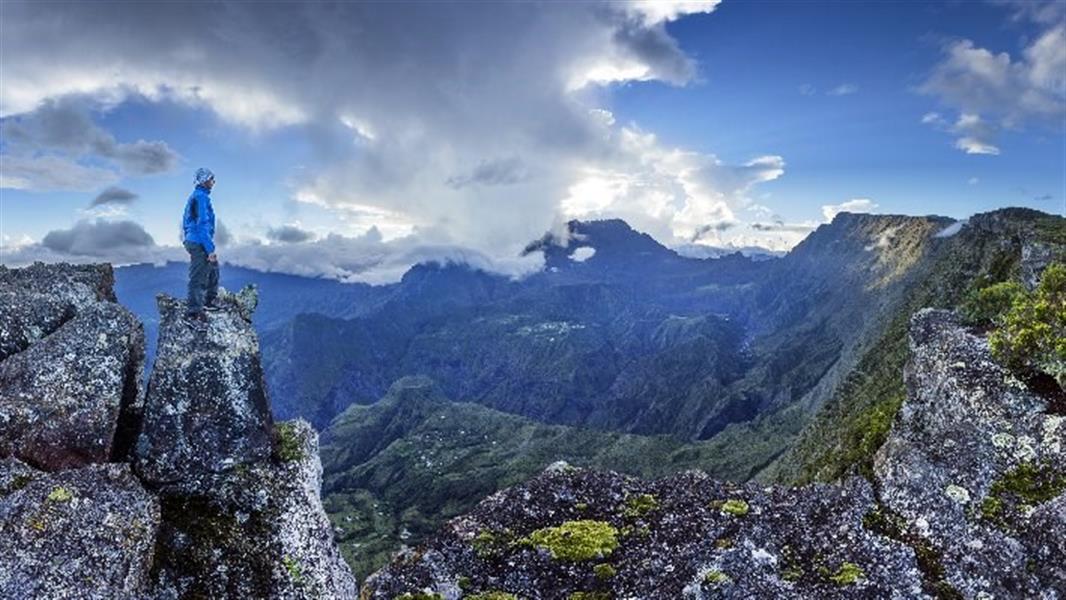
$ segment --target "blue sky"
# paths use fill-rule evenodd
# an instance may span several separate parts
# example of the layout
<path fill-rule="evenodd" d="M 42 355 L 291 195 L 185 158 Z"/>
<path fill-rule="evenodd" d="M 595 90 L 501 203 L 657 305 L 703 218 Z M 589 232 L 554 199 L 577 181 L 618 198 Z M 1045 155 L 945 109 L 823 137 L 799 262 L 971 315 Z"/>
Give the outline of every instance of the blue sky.
<path fill-rule="evenodd" d="M 683 88 L 642 84 L 626 86 L 615 98 L 613 110 L 656 132 L 669 143 L 716 153 L 731 161 L 762 152 L 784 155 L 788 173 L 763 187 L 772 197 L 765 202 L 790 220 L 813 218 L 812 208 L 854 197 L 872 197 L 882 212 L 913 214 L 939 213 L 957 218 L 1007 205 L 1021 205 L 1061 214 L 1066 186 L 1066 142 L 1061 114 L 1057 128 L 1034 125 L 999 136 L 999 156 L 968 155 L 954 148 L 952 138 L 920 122 L 924 114 L 945 109 L 936 97 L 916 91 L 941 56 L 941 45 L 955 39 L 971 39 L 990 50 L 1016 55 L 1039 27 L 1013 20 L 1007 8 L 985 3 L 843 2 L 818 4 L 805 2 L 724 2 L 713 14 L 688 17 L 669 27 L 684 49 L 700 60 L 702 82 Z M 858 91 L 841 97 L 825 94 L 843 84 L 853 84 Z M 811 96 L 800 94 L 805 84 L 815 88 Z"/>
<path fill-rule="evenodd" d="M 517 274 L 537 267 L 516 250 L 568 218 L 621 217 L 665 243 L 788 248 L 838 209 L 960 217 L 1004 206 L 1025 206 L 1062 214 L 1066 200 L 1066 15 L 1061 3 L 923 2 L 709 2 L 283 4 L 252 11 L 246 3 L 170 4 L 157 11 L 115 2 L 69 4 L 4 2 L 0 92 L 0 233 L 4 246 L 0 261 L 15 264 L 33 259 L 134 262 L 179 259 L 177 223 L 195 168 L 207 165 L 217 173 L 216 211 L 232 236 L 222 258 L 256 268 L 378 282 L 397 277 L 413 261 L 446 256 Z M 136 199 L 88 205 L 108 187 L 131 192 Z M 216 16 L 207 27 L 195 20 L 206 9 Z"/>

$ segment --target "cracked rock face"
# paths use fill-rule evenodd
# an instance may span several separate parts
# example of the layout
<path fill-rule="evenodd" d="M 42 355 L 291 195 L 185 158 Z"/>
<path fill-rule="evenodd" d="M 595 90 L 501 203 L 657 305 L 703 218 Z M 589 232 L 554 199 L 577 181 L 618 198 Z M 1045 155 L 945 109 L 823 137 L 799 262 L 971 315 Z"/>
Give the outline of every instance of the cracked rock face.
<path fill-rule="evenodd" d="M 210 313 L 206 330 L 194 330 L 183 319 L 184 303 L 162 294 L 158 300 L 161 315 L 158 352 L 149 382 L 145 405 L 143 428 L 137 444 L 137 469 L 141 477 L 156 484 L 179 483 L 190 491 L 209 484 L 211 478 L 238 465 L 264 460 L 270 456 L 272 423 L 260 360 L 258 340 L 249 320 L 250 314 L 246 297 L 224 293 L 218 298 L 225 310 Z"/>
<path fill-rule="evenodd" d="M 140 598 L 150 590 L 149 576 L 160 513 L 159 503 L 132 474 L 127 464 L 100 464 L 54 473 L 38 471 L 14 459 L 0 460 L 0 576 L 0 598 L 72 598 L 115 599 Z"/>
<path fill-rule="evenodd" d="M 84 308 L 102 301 L 116 302 L 113 290 L 113 272 L 110 265 L 48 265 L 36 263 L 31 266 L 19 269 L 11 269 L 0 265 L 0 361 L 25 349 L 38 340 L 54 331 Z"/>
<path fill-rule="evenodd" d="M 482 502 L 471 514 L 455 519 L 442 532 L 416 551 L 406 553 L 367 581 L 362 597 L 386 599 L 421 591 L 454 600 L 476 592 L 503 591 L 525 598 L 567 599 L 575 592 L 601 593 L 610 598 L 840 598 L 857 597 L 909 598 L 921 595 L 921 578 L 912 552 L 906 546 L 866 530 L 862 520 L 874 507 L 873 491 L 863 480 L 853 479 L 840 486 L 819 485 L 793 490 L 721 483 L 695 471 L 649 483 L 616 474 L 562 467 L 553 467 L 530 482 L 499 493 Z M 582 521 L 600 522 L 614 531 L 615 549 L 580 559 L 567 558 L 556 549 L 536 544 L 537 530 Z"/>
<path fill-rule="evenodd" d="M 319 500 L 321 467 L 318 457 L 317 435 L 306 422 L 300 421 L 278 425 L 283 450 L 276 461 L 264 461 L 240 467 L 214 481 L 210 495 L 163 494 L 163 523 L 157 559 L 158 598 L 356 598 L 356 581 L 333 542 L 331 527 Z"/>
<path fill-rule="evenodd" d="M 946 581 L 965 597 L 1066 597 L 1066 512 L 1066 417 L 1050 413 L 1047 403 L 992 360 L 986 339 L 966 331 L 949 311 L 926 309 L 912 317 L 910 340 L 911 359 L 904 373 L 908 395 L 889 437 L 876 457 L 875 474 L 883 503 L 904 519 L 910 532 L 927 540 L 942 556 Z"/>
<path fill-rule="evenodd" d="M 257 337 L 249 321 L 257 300 L 253 288 L 237 294 L 220 293 L 221 311 L 211 313 L 205 330 L 191 329 L 182 319 L 184 303 L 165 296 L 159 296 L 161 321 L 159 350 L 150 380 L 136 462 L 138 474 L 160 495 L 162 518 L 153 571 L 157 598 L 355 598 L 357 583 L 333 542 L 332 529 L 320 502 L 321 471 L 316 433 L 304 422 L 273 424 L 264 385 Z"/>
<path fill-rule="evenodd" d="M 194 331 L 181 322 L 182 303 L 161 296 L 160 348 L 146 399 L 140 387 L 145 345 L 141 324 L 114 300 L 110 266 L 35 265 L 26 269 L 0 270 L 0 598 L 176 599 L 181 598 L 356 598 L 356 582 L 333 542 L 332 530 L 320 502 L 321 469 L 315 432 L 304 422 L 272 424 L 263 383 L 257 339 L 249 321 L 257 299 L 254 289 L 221 296 L 222 311 L 212 313 L 206 331 Z"/>
<path fill-rule="evenodd" d="M 129 311 L 108 299 L 100 286 L 110 285 L 111 269 L 63 266 L 51 274 L 38 265 L 22 270 L 0 270 L 0 343 L 7 354 L 0 363 L 0 456 L 13 455 L 37 467 L 48 470 L 71 468 L 108 460 L 125 452 L 140 413 L 141 393 L 139 376 L 144 360 L 144 328 Z M 54 293 L 47 287 L 54 282 Z"/>

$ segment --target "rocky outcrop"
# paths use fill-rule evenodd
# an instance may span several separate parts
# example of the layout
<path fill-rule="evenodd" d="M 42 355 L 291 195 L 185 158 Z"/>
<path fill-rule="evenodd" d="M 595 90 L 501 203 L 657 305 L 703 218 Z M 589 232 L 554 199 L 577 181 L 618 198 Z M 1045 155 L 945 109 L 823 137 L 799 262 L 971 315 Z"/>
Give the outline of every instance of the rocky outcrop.
<path fill-rule="evenodd" d="M 422 546 L 403 553 L 364 584 L 362 598 L 523 598 L 527 599 L 622 598 L 963 598 L 970 600 L 1001 598 L 1066 599 L 1066 417 L 992 360 L 985 337 L 962 328 L 950 311 L 924 310 L 913 316 L 910 329 L 910 360 L 905 372 L 907 398 L 888 439 L 877 454 L 872 484 L 855 477 L 834 485 L 759 488 L 721 483 L 695 472 L 648 483 L 609 473 L 554 467 L 530 482 L 499 493 L 482 502 L 471 514 L 455 519 Z"/>
<path fill-rule="evenodd" d="M 355 580 L 333 542 L 332 529 L 320 502 L 321 468 L 318 457 L 317 435 L 305 421 L 282 423 L 278 428 L 278 458 L 239 466 L 213 480 L 213 487 L 205 494 L 163 494 L 163 519 L 156 559 L 159 598 L 355 598 L 357 590 Z"/>
<path fill-rule="evenodd" d="M 0 598 L 74 598 L 113 599 L 141 598 L 151 590 L 149 575 L 160 516 L 159 503 L 132 474 L 128 464 L 97 464 L 56 473 L 38 471 L 14 459 L 0 460 L 0 567 Z"/>
<path fill-rule="evenodd" d="M 876 456 L 875 471 L 883 504 L 900 518 L 903 531 L 923 541 L 941 557 L 945 583 L 967 597 L 1066 597 L 1066 483 L 1066 416 L 1050 413 L 1048 401 L 1028 391 L 1025 385 L 993 361 L 985 338 L 963 329 L 949 311 L 925 310 L 913 316 L 910 333 L 911 359 L 904 373 L 908 395 L 890 436 Z"/>
<path fill-rule="evenodd" d="M 316 434 L 304 421 L 273 425 L 262 375 L 258 341 L 249 319 L 257 301 L 254 287 L 237 294 L 219 293 L 220 311 L 211 313 L 205 330 L 192 329 L 182 319 L 184 303 L 165 296 L 159 298 L 161 317 L 159 350 L 149 383 L 142 431 L 136 449 L 137 472 L 160 496 L 163 508 L 154 569 L 158 598 L 352 598 L 356 592 L 355 580 L 333 543 L 332 531 L 319 499 L 321 476 Z"/>
<path fill-rule="evenodd" d="M 719 482 L 699 472 L 690 472 L 649 484 L 611 472 L 597 472 L 556 465 L 530 482 L 499 493 L 482 502 L 473 513 L 454 520 L 425 546 L 397 558 L 393 564 L 368 579 L 363 598 L 390 599 L 409 593 L 439 594 L 438 598 L 455 599 L 478 593 L 505 592 L 521 598 L 593 598 L 845 598 L 859 593 L 874 597 L 908 597 L 921 591 L 920 573 L 910 548 L 863 528 L 863 519 L 875 506 L 872 489 L 858 478 L 842 486 L 817 486 L 796 490 L 735 485 Z"/>
<path fill-rule="evenodd" d="M 211 486 L 210 478 L 238 465 L 266 460 L 270 455 L 272 423 L 260 361 L 258 339 L 248 319 L 239 308 L 243 305 L 236 295 L 223 294 L 218 301 L 227 309 L 211 314 L 210 324 L 205 331 L 193 329 L 183 320 L 184 303 L 162 294 L 158 300 L 161 317 L 158 350 L 147 394 L 143 427 L 137 445 L 137 469 L 143 479 L 158 484 L 180 484 L 190 491 Z"/>
<path fill-rule="evenodd" d="M 109 266 L 36 265 L 27 269 L 0 271 L 0 369 L 0 598 L 355 598 L 356 583 L 333 542 L 332 531 L 319 499 L 321 476 L 316 433 L 304 422 L 272 424 L 256 337 L 249 321 L 257 301 L 254 289 L 220 295 L 222 310 L 211 314 L 207 327 L 196 331 L 182 322 L 183 303 L 161 296 L 160 348 L 145 397 L 139 386 L 144 354 L 142 326 L 113 299 Z"/>
<path fill-rule="evenodd" d="M 37 263 L 23 269 L 11 269 L 0 265 L 0 360 L 25 349 L 33 343 L 57 329 L 83 309 L 102 301 L 115 302 L 113 290 L 113 272 L 110 265 L 48 265 Z"/>
<path fill-rule="evenodd" d="M 110 266 L 71 267 L 66 265 L 52 270 L 38 264 L 23 270 L 0 269 L 0 444 L 0 456 L 14 455 L 35 466 L 48 470 L 75 467 L 108 460 L 127 451 L 139 415 L 141 395 L 139 374 L 144 366 L 144 339 L 142 326 L 130 312 L 112 301 Z"/>

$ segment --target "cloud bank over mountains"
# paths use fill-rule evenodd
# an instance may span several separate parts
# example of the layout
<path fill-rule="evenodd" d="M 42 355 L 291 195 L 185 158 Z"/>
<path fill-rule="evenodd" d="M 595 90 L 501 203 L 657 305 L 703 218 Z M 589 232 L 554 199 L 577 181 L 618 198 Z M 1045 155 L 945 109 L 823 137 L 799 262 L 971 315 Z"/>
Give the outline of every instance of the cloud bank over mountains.
<path fill-rule="evenodd" d="M 432 248 L 459 247 L 507 261 L 561 218 L 620 216 L 665 242 L 692 239 L 697 230 L 725 231 L 721 224 L 734 225 L 751 189 L 784 173 L 784 159 L 769 153 L 732 166 L 711 155 L 668 146 L 637 125 L 617 123 L 605 107 L 612 85 L 646 80 L 686 86 L 698 77 L 698 65 L 667 32 L 666 24 L 685 15 L 714 12 L 718 1 L 697 2 L 475 3 L 402 5 L 385 3 L 278 3 L 265 10 L 250 3 L 190 4 L 70 3 L 59 20 L 53 4 L 16 4 L 5 10 L 5 82 L 0 98 L 5 134 L 17 151 L 5 154 L 5 185 L 27 189 L 96 190 L 115 183 L 121 174 L 144 175 L 172 170 L 181 158 L 162 141 L 118 141 L 92 121 L 90 114 L 132 100 L 167 101 L 210 111 L 232 126 L 256 133 L 294 127 L 310 140 L 315 162 L 291 177 L 291 200 L 335 212 L 338 220 L 383 232 L 386 239 L 412 238 Z M 264 258 L 302 243 L 345 246 L 351 251 L 371 251 L 358 238 L 325 235 L 315 243 L 312 233 L 279 224 L 265 232 L 266 244 L 250 244 L 244 253 Z M 390 248 L 380 240 L 369 262 Z M 97 225 L 79 223 L 74 229 L 83 235 Z"/>
<path fill-rule="evenodd" d="M 307 142 L 308 160 L 284 173 L 263 173 L 284 182 L 293 217 L 251 231 L 221 204 L 217 212 L 234 226 L 225 259 L 249 266 L 347 279 L 398 276 L 403 262 L 437 254 L 447 260 L 468 260 L 516 275 L 535 267 L 518 255 L 526 243 L 571 218 L 619 217 L 666 244 L 759 245 L 782 251 L 799 241 L 816 223 L 791 223 L 754 203 L 767 184 L 785 175 L 787 159 L 768 147 L 734 160 L 670 144 L 638 123 L 620 122 L 610 110 L 613 89 L 643 81 L 675 86 L 700 85 L 700 64 L 679 45 L 666 26 L 683 17 L 714 19 L 719 0 L 634 2 L 581 2 L 407 3 L 167 3 L 13 2 L 5 4 L 0 123 L 4 139 L 0 187 L 85 192 L 90 209 L 71 216 L 73 223 L 34 243 L 6 241 L 2 262 L 61 257 L 128 262 L 185 256 L 173 239 L 135 234 L 125 208 L 134 201 L 127 180 L 199 166 L 200 157 L 179 155 L 166 140 L 120 139 L 100 125 L 99 116 L 129 102 L 207 113 L 221 124 L 220 130 L 251 136 L 287 135 Z M 1000 128 L 1062 115 L 1062 17 L 1035 15 L 1047 30 L 1018 57 L 990 53 L 966 39 L 949 46 L 921 89 L 945 105 L 929 122 L 958 137 L 957 145 L 968 153 L 998 153 L 992 139 Z M 335 226 L 298 226 L 301 210 L 324 212 Z M 825 96 L 850 96 L 860 92 L 859 85 L 838 78 Z M 105 232 L 117 241 L 109 254 Z"/>

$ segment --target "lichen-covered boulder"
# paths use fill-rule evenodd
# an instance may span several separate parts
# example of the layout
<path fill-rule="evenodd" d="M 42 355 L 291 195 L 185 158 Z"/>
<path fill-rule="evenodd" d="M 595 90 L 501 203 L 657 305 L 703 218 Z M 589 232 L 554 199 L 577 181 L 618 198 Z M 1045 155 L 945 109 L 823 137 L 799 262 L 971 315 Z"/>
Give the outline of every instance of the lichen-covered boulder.
<path fill-rule="evenodd" d="M 212 478 L 240 465 L 267 459 L 271 452 L 272 423 L 260 359 L 258 339 L 249 320 L 247 293 L 243 296 L 222 293 L 218 299 L 224 310 L 209 313 L 207 328 L 192 328 L 183 318 L 185 303 L 165 295 L 157 297 L 161 316 L 157 357 L 153 366 L 145 402 L 143 426 L 137 445 L 136 466 L 140 477 L 154 484 L 179 484 L 191 492 L 211 487 Z"/>
<path fill-rule="evenodd" d="M 985 338 L 965 330 L 950 311 L 927 309 L 913 315 L 910 332 L 911 358 L 905 370 L 907 397 L 888 438 L 875 458 L 875 474 L 881 499 L 887 509 L 901 519 L 900 528 L 938 557 L 943 579 L 941 585 L 969 598 L 1014 597 L 1049 598 L 1066 597 L 1066 557 L 1062 541 L 1066 536 L 1066 519 L 1062 513 L 1066 484 L 1066 417 L 1052 412 L 1047 400 L 1028 391 L 1025 385 L 993 361 Z"/>
<path fill-rule="evenodd" d="M 158 501 L 141 486 L 126 464 L 95 465 L 54 473 L 37 471 L 12 458 L 0 462 L 0 598 L 97 599 L 142 599 L 150 590 L 150 572 L 160 512 Z"/>
<path fill-rule="evenodd" d="M 140 376 L 144 359 L 144 337 L 142 325 L 128 310 L 113 302 L 95 301 L 79 308 L 76 315 L 30 346 L 0 362 L 0 456 L 14 455 L 39 468 L 50 470 L 70 468 L 121 457 L 127 451 L 137 425 L 142 400 Z"/>
<path fill-rule="evenodd" d="M 277 454 L 270 460 L 243 465 L 216 479 L 208 495 L 163 494 L 163 524 L 157 549 L 157 598 L 327 598 L 341 600 L 357 597 L 356 582 L 333 541 L 333 532 L 320 502 L 321 468 L 318 456 L 317 435 L 305 421 L 279 423 Z"/>
<path fill-rule="evenodd" d="M 560 464 L 527 483 L 492 495 L 468 515 L 452 520 L 445 529 L 416 550 L 401 554 L 392 564 L 370 577 L 362 590 L 363 598 L 388 600 L 408 594 L 439 594 L 440 598 L 453 600 L 478 593 L 501 592 L 525 599 L 612 598 L 672 599 L 685 598 L 913 598 L 922 596 L 922 580 L 911 548 L 868 529 L 863 523 L 876 506 L 870 486 L 857 478 L 839 486 L 813 486 L 799 489 L 769 488 L 723 483 L 695 471 L 648 483 L 613 473 L 574 469 Z"/>
<path fill-rule="evenodd" d="M 0 265 L 0 361 L 27 348 L 33 343 L 59 328 L 64 323 L 74 317 L 79 311 L 100 301 L 116 302 L 113 290 L 113 270 L 108 264 L 85 265 L 51 264 L 35 263 L 25 268 L 13 269 Z"/>

